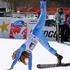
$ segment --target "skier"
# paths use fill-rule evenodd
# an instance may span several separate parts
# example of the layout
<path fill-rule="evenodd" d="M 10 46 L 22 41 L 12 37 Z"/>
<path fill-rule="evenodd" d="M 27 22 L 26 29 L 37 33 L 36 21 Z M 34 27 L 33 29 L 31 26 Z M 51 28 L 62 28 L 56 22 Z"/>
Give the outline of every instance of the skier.
<path fill-rule="evenodd" d="M 32 70 L 32 51 L 35 47 L 38 41 L 40 41 L 40 42 L 43 46 L 44 47 L 51 53 L 56 56 L 58 60 L 58 64 L 61 64 L 61 61 L 63 57 L 57 53 L 58 52 L 51 47 L 50 46 L 46 37 L 44 34 L 43 30 L 42 30 L 45 23 L 46 17 L 46 0 L 41 0 L 40 3 L 40 5 L 41 13 L 37 22 L 37 24 L 33 29 L 26 42 L 23 44 L 22 45 L 16 52 L 15 50 L 15 55 L 13 55 L 15 59 L 14 60 L 9 70 L 11 70 L 15 67 L 14 66 L 17 62 L 19 60 L 25 64 L 26 65 L 25 59 L 28 58 L 29 59 L 28 66 L 28 70 Z"/>

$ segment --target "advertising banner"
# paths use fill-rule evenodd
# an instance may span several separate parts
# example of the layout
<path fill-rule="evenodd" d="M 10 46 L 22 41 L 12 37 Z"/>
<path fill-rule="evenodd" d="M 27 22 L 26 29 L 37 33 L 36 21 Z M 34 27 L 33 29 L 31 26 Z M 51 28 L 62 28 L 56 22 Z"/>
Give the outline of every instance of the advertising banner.
<path fill-rule="evenodd" d="M 45 26 L 44 28 L 44 32 L 45 36 L 49 39 L 47 40 L 56 41 L 56 27 L 52 26 L 52 27 Z"/>
<path fill-rule="evenodd" d="M 27 24 L 23 18 L 19 18 L 7 17 L 1 17 L 0 20 L 0 38 L 7 38 L 20 39 L 26 39 L 27 35 Z"/>
<path fill-rule="evenodd" d="M 26 19 L 25 17 L 25 19 L 21 17 L 20 18 L 16 17 L 0 17 L 0 38 L 4 38 L 13 39 L 27 39 L 27 38 L 32 30 L 35 26 L 36 25 L 37 19 Z M 49 26 L 48 22 L 46 26 L 44 26 L 43 31 L 44 29 L 44 33 L 48 39 L 49 40 L 56 40 L 56 28 L 57 27 L 53 26 L 53 23 L 51 27 L 51 24 L 49 27 L 48 24 Z"/>

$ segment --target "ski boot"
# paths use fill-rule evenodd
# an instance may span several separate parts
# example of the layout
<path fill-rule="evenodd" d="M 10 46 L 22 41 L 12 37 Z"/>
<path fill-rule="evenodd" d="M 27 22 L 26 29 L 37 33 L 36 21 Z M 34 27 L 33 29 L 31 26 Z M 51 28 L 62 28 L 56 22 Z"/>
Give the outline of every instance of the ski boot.
<path fill-rule="evenodd" d="M 63 58 L 63 56 L 62 56 L 57 53 L 56 52 L 56 56 L 58 60 L 58 63 L 56 64 L 61 65 L 63 63 L 61 62 Z"/>

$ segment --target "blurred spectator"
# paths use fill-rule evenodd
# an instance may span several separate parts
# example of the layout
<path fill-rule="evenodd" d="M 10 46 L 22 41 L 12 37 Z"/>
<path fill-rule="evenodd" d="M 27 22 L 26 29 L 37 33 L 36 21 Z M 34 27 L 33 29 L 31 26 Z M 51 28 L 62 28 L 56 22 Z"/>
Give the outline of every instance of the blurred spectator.
<path fill-rule="evenodd" d="M 64 41 L 68 41 L 69 39 L 69 29 L 67 19 L 70 15 L 70 11 L 67 11 L 65 15 L 65 19 L 64 26 Z"/>
<path fill-rule="evenodd" d="M 70 14 L 69 15 L 67 19 L 68 27 L 68 32 L 67 30 L 68 34 L 68 38 L 70 38 Z M 68 12 L 70 13 L 70 11 Z"/>
<path fill-rule="evenodd" d="M 65 21 L 63 8 L 59 8 L 55 14 L 55 18 L 57 25 L 57 29 L 58 35 L 57 35 L 58 37 L 60 32 L 61 35 L 61 42 L 65 41 L 64 40 L 64 21 Z M 58 39 L 58 41 L 59 41 L 59 40 Z"/>
<path fill-rule="evenodd" d="M 67 23 L 68 23 L 70 29 L 70 11 L 69 11 L 67 19 Z"/>
<path fill-rule="evenodd" d="M 70 27 L 70 15 L 67 19 L 68 25 L 69 29 Z"/>
<path fill-rule="evenodd" d="M 68 13 L 65 14 L 65 24 L 68 24 L 67 19 L 70 15 L 70 10 L 66 12 Z"/>

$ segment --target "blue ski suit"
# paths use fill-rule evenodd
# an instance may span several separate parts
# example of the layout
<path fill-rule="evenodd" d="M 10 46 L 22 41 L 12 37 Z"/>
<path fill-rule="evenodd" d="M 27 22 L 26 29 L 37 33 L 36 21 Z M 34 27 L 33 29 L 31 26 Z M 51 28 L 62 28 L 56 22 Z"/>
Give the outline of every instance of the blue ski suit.
<path fill-rule="evenodd" d="M 44 24 L 45 26 L 46 14 L 47 14 L 46 11 L 46 0 L 41 0 L 40 3 L 40 7 L 41 13 L 38 19 L 37 24 L 33 29 L 31 34 L 31 36 L 32 34 L 34 39 L 35 37 L 39 39 L 36 39 L 41 43 L 43 47 L 45 47 L 48 51 L 54 55 L 58 52 L 51 47 L 50 46 L 46 37 L 44 34 L 43 29 Z M 29 38 L 27 40 L 19 49 L 16 55 L 16 57 L 11 66 L 12 70 L 15 64 L 16 64 L 20 57 L 23 51 L 28 51 L 29 55 L 28 69 L 28 70 L 32 70 L 32 49 L 29 48 L 29 45 L 31 45 L 27 43 L 31 41 L 27 41 L 29 40 L 33 40 Z M 35 47 L 34 45 L 33 48 Z M 28 50 L 27 48 L 28 46 Z M 35 41 L 34 40 L 34 42 L 35 42 Z M 35 44 L 36 46 L 36 43 Z M 27 44 L 27 45 L 26 46 L 26 44 Z"/>

